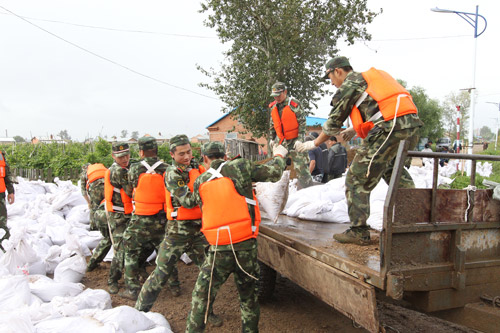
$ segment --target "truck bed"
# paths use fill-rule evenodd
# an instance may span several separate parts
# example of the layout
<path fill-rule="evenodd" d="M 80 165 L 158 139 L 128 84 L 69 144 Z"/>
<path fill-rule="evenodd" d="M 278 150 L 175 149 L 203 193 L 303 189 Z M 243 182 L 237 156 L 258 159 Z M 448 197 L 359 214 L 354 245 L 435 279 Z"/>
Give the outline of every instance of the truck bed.
<path fill-rule="evenodd" d="M 361 246 L 349 244 L 343 244 L 339 243 L 332 238 L 333 234 L 343 232 L 349 228 L 349 224 L 312 221 L 295 218 L 284 215 L 280 215 L 276 223 L 264 217 L 261 222 L 260 229 L 260 233 L 280 241 L 285 244 L 330 266 L 337 268 L 341 267 L 344 272 L 350 273 L 359 278 L 360 274 L 369 282 L 382 289 L 383 285 L 378 285 L 380 272 L 379 231 L 371 230 L 371 244 L 367 246 Z"/>

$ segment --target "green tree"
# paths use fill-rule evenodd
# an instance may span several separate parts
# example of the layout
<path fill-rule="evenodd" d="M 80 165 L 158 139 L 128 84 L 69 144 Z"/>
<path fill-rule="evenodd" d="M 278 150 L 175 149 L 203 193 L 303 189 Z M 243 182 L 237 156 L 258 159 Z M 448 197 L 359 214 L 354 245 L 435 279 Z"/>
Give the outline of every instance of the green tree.
<path fill-rule="evenodd" d="M 23 143 L 27 141 L 22 137 L 17 135 L 12 138 L 14 139 L 16 143 Z"/>
<path fill-rule="evenodd" d="M 443 135 L 443 130 L 442 117 L 444 110 L 437 100 L 429 98 L 424 89 L 420 87 L 412 87 L 409 91 L 418 110 L 419 118 L 423 121 L 424 125 L 420 131 L 420 137 L 436 140 Z"/>
<path fill-rule="evenodd" d="M 483 139 L 488 141 L 496 139 L 495 138 L 495 133 L 487 126 L 483 126 L 480 130 L 480 134 Z"/>
<path fill-rule="evenodd" d="M 71 140 L 71 138 L 67 131 L 68 130 L 62 130 L 56 135 L 62 139 L 60 140 L 69 140 L 67 141 Z"/>
<path fill-rule="evenodd" d="M 128 131 L 126 130 L 122 130 L 121 133 L 121 138 L 126 138 L 128 134 Z"/>
<path fill-rule="evenodd" d="M 131 133 L 131 137 L 134 139 L 138 139 L 139 137 L 139 133 L 138 131 L 134 131 Z"/>
<path fill-rule="evenodd" d="M 268 109 L 270 88 L 275 81 L 281 81 L 287 84 L 289 94 L 299 98 L 305 110 L 309 111 L 326 92 L 326 85 L 319 79 L 324 73 L 324 64 L 328 58 L 337 54 L 337 40 L 342 39 L 352 45 L 356 39 L 370 40 L 371 36 L 367 33 L 365 25 L 371 22 L 377 14 L 366 9 L 366 0 L 285 0 L 281 1 L 245 0 L 207 0 L 202 3 L 202 12 L 209 14 L 205 23 L 208 27 L 215 28 L 222 43 L 229 43 L 229 48 L 225 53 L 225 61 L 221 66 L 221 70 L 197 68 L 214 81 L 210 84 L 204 82 L 200 85 L 214 91 L 225 104 L 223 112 L 232 112 L 242 124 L 256 136 L 268 135 L 270 115 Z"/>
<path fill-rule="evenodd" d="M 460 139 L 463 140 L 467 138 L 468 132 L 469 111 L 470 103 L 470 94 L 465 91 L 461 91 L 459 94 L 453 93 L 447 96 L 443 106 L 444 110 L 443 115 L 443 122 L 445 131 L 447 135 L 451 137 L 455 137 L 457 130 L 457 110 L 456 106 L 460 106 Z"/>

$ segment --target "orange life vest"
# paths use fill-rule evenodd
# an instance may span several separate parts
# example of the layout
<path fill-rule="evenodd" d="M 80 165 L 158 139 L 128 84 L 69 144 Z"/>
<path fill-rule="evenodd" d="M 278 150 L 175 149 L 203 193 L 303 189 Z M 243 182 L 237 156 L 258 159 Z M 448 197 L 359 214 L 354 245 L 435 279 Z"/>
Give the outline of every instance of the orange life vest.
<path fill-rule="evenodd" d="M 218 170 L 210 169 L 206 172 L 210 172 L 214 175 L 212 179 L 200 185 L 199 191 L 203 206 L 202 226 L 201 230 L 211 245 L 225 245 L 238 243 L 252 238 L 256 238 L 258 234 L 261 219 L 260 212 L 257 200 L 254 193 L 252 201 L 236 191 L 233 181 L 229 178 L 219 174 L 224 162 Z M 255 206 L 255 223 L 253 226 L 247 203 Z"/>
<path fill-rule="evenodd" d="M 374 127 L 373 121 L 381 117 L 386 121 L 405 115 L 418 113 L 417 108 L 413 102 L 410 93 L 392 77 L 387 73 L 383 71 L 373 68 L 361 74 L 366 81 L 368 86 L 365 92 L 356 103 L 351 112 L 350 117 L 354 128 L 357 134 L 363 139 L 367 136 L 369 131 Z M 367 95 L 371 96 L 378 104 L 380 112 L 375 115 L 370 119 L 363 121 L 361 114 L 358 108 L 359 104 L 365 99 Z"/>
<path fill-rule="evenodd" d="M 106 207 L 106 211 L 111 212 L 120 212 L 126 214 L 131 214 L 133 210 L 132 200 L 126 193 L 123 188 L 119 189 L 113 186 L 110 181 L 110 170 L 108 169 L 105 173 L 105 182 L 104 186 Z M 113 202 L 113 192 L 119 193 L 122 201 L 122 205 Z"/>
<path fill-rule="evenodd" d="M 99 179 L 104 178 L 104 175 L 107 169 L 104 165 L 100 163 L 96 163 L 96 164 L 89 165 L 87 169 L 87 182 L 86 187 L 88 191 L 90 184 Z"/>
<path fill-rule="evenodd" d="M 280 145 L 285 139 L 289 140 L 297 138 L 299 133 L 299 125 L 296 114 L 291 109 L 290 105 L 295 108 L 299 105 L 290 98 L 290 103 L 283 108 L 281 118 L 280 117 L 277 105 L 277 101 L 272 102 L 268 107 L 272 108 L 271 115 L 276 133 L 280 141 Z"/>
<path fill-rule="evenodd" d="M 6 190 L 5 178 L 6 176 L 6 164 L 4 156 L 2 152 L 0 152 L 0 193 L 4 193 Z"/>
<path fill-rule="evenodd" d="M 145 160 L 140 162 L 146 167 L 147 171 L 139 176 L 138 185 L 134 190 L 135 214 L 138 215 L 154 215 L 165 209 L 165 193 L 164 176 L 153 171 L 164 162 L 158 161 L 151 167 Z"/>
<path fill-rule="evenodd" d="M 165 188 L 166 198 L 166 202 L 167 220 L 194 220 L 201 219 L 202 215 L 199 205 L 193 208 L 177 207 L 173 207 L 171 193 Z M 206 170 L 203 166 L 200 166 L 199 169 L 191 169 L 189 172 L 189 182 L 187 185 L 190 191 L 193 192 L 194 181 Z"/>

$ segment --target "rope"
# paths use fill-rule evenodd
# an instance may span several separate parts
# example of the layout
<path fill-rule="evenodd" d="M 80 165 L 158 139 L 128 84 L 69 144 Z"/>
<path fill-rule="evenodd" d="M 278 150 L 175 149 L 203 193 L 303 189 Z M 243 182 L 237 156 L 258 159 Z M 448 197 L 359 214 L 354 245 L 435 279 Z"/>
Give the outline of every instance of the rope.
<path fill-rule="evenodd" d="M 470 185 L 463 189 L 467 190 L 467 204 L 468 204 L 467 208 L 465 212 L 464 218 L 465 222 L 468 222 L 468 212 L 470 208 L 471 203 L 470 196 L 470 192 L 473 192 L 477 190 L 476 186 Z"/>
<path fill-rule="evenodd" d="M 405 94 L 402 94 L 398 95 L 397 100 L 394 117 L 393 120 L 393 124 L 389 133 L 381 146 L 380 146 L 372 157 L 369 163 L 368 168 L 366 175 L 366 177 L 368 177 L 370 173 L 370 169 L 373 161 L 375 157 L 388 140 L 394 129 L 396 124 L 397 114 L 399 109 L 400 101 L 401 97 L 405 97 L 409 96 Z"/>

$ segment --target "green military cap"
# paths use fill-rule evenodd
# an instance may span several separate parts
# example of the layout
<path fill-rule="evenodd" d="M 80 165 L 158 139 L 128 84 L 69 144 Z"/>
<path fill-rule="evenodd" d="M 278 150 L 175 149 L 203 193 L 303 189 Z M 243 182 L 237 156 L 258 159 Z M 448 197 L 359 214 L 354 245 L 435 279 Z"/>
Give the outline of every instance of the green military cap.
<path fill-rule="evenodd" d="M 155 138 L 151 136 L 144 136 L 146 137 L 141 137 L 138 141 L 139 149 L 142 150 L 152 150 L 157 148 L 157 143 Z"/>
<path fill-rule="evenodd" d="M 325 65 L 326 71 L 324 76 L 323 79 L 327 79 L 329 73 L 337 68 L 348 67 L 346 66 L 351 66 L 348 59 L 347 58 L 342 56 L 338 56 L 329 60 Z"/>
<path fill-rule="evenodd" d="M 112 152 L 114 156 L 119 157 L 120 157 L 131 154 L 130 153 L 129 144 L 124 142 L 114 142 L 112 145 Z"/>
<path fill-rule="evenodd" d="M 208 155 L 208 156 L 219 153 L 225 154 L 225 148 L 223 143 L 214 141 L 215 142 L 209 142 L 205 144 L 204 145 L 202 149 L 202 154 L 204 155 Z"/>
<path fill-rule="evenodd" d="M 274 97 L 279 96 L 281 93 L 287 89 L 285 84 L 281 82 L 275 82 L 277 83 L 273 84 L 271 91 L 271 95 L 269 96 Z"/>
<path fill-rule="evenodd" d="M 169 142 L 170 144 L 170 150 L 173 150 L 175 147 L 187 144 L 190 144 L 189 138 L 185 135 L 183 134 L 179 134 L 181 135 L 177 135 L 171 138 Z"/>

